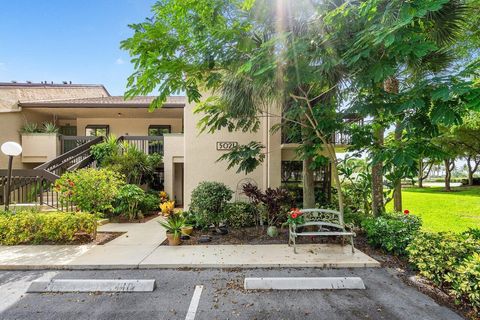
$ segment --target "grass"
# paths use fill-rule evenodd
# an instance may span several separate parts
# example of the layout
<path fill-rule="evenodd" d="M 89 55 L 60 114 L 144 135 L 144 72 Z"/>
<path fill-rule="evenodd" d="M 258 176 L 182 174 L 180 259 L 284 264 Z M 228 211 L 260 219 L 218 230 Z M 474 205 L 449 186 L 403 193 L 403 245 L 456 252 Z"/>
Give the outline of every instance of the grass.
<path fill-rule="evenodd" d="M 480 187 L 454 187 L 452 192 L 445 192 L 443 188 L 439 187 L 426 187 L 424 188 L 409 188 L 403 189 L 403 208 L 409 210 L 411 214 L 419 215 L 423 221 L 423 229 L 427 231 L 438 232 L 446 231 L 461 232 L 471 228 L 480 228 Z M 392 210 L 393 206 L 391 202 L 387 205 L 387 209 Z"/>

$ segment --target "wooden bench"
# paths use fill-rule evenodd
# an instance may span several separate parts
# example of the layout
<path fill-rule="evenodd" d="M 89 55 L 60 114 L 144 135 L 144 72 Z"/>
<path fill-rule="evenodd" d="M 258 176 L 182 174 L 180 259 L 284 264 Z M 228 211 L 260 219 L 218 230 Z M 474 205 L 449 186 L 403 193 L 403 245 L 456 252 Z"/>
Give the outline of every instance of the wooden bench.
<path fill-rule="evenodd" d="M 355 251 L 353 242 L 354 232 L 346 231 L 342 216 L 340 212 L 334 210 L 322 209 L 304 209 L 300 210 L 304 219 L 304 224 L 299 225 L 293 224 L 289 224 L 289 240 L 288 244 L 290 247 L 293 243 L 294 253 L 297 253 L 296 248 L 296 237 L 303 236 L 336 236 L 349 237 L 352 249 L 352 254 Z M 313 226 L 318 230 L 314 231 L 304 231 L 307 226 Z M 300 227 L 304 230 L 299 231 Z"/>

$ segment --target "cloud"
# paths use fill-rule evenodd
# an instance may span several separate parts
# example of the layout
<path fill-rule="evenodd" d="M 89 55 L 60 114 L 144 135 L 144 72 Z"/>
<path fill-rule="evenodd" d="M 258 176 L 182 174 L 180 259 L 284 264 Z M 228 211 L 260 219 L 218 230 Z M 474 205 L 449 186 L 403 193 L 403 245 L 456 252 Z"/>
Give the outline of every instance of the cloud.
<path fill-rule="evenodd" d="M 117 58 L 115 62 L 118 66 L 119 65 L 125 64 L 125 61 L 121 58 Z"/>

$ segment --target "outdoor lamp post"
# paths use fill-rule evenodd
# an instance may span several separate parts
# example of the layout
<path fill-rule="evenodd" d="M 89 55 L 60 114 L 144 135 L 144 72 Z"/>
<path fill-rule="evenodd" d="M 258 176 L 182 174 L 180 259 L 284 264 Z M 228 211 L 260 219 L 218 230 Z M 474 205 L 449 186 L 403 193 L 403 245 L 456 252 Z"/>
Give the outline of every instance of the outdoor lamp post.
<path fill-rule="evenodd" d="M 7 210 L 9 209 L 10 199 L 10 195 L 11 179 L 12 171 L 13 157 L 16 156 L 20 155 L 22 153 L 22 149 L 21 145 L 15 142 L 13 142 L 9 141 L 2 144 L 0 150 L 1 148 L 2 153 L 8 156 L 9 158 L 8 164 L 8 168 L 7 183 L 6 190 L 5 209 Z"/>

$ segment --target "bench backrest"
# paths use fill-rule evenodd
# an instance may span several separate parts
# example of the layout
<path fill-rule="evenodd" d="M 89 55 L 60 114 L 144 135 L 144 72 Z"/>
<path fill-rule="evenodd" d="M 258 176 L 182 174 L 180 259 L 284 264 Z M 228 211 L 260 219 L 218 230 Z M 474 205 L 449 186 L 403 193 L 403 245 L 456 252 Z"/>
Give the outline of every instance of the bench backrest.
<path fill-rule="evenodd" d="M 335 210 L 325 209 L 301 209 L 300 211 L 304 217 L 305 223 L 314 222 L 322 222 L 337 225 L 342 228 L 344 228 L 344 224 L 343 219 L 340 212 Z"/>

